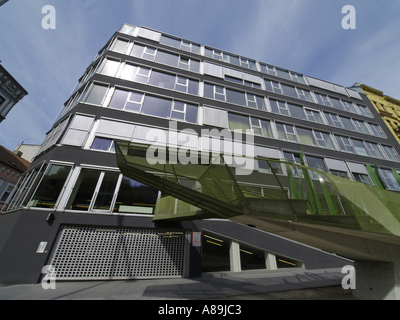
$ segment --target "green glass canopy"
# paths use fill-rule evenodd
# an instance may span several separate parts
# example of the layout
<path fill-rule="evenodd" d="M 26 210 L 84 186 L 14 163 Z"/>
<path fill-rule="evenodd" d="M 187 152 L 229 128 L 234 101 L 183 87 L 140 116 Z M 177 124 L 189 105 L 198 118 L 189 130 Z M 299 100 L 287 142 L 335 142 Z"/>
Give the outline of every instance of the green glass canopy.
<path fill-rule="evenodd" d="M 125 141 L 115 141 L 118 166 L 124 175 L 161 191 L 162 196 L 157 202 L 154 220 L 170 220 L 174 221 L 197 220 L 212 218 L 234 219 L 239 216 L 257 217 L 263 219 L 294 221 L 314 225 L 320 225 L 380 234 L 400 236 L 400 194 L 346 179 L 305 166 L 301 155 L 301 164 L 258 157 L 253 160 L 266 163 L 265 170 L 255 170 L 246 175 L 240 176 L 235 175 L 235 168 L 224 164 L 224 155 L 201 154 L 195 163 L 182 164 L 170 155 L 178 150 L 167 147 L 160 147 L 154 152 L 148 152 L 149 146 Z M 285 168 L 287 175 L 281 174 L 275 168 Z"/>

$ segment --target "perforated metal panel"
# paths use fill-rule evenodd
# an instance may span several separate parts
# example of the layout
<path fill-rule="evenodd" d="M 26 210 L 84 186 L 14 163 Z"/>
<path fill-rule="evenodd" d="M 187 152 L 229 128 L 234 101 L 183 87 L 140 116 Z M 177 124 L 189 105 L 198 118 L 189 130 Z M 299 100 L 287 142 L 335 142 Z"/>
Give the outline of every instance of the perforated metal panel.
<path fill-rule="evenodd" d="M 154 229 L 77 226 L 62 226 L 58 242 L 51 258 L 52 276 L 59 280 L 81 280 L 126 279 L 170 277 L 184 277 L 186 270 L 187 252 L 190 230 Z"/>

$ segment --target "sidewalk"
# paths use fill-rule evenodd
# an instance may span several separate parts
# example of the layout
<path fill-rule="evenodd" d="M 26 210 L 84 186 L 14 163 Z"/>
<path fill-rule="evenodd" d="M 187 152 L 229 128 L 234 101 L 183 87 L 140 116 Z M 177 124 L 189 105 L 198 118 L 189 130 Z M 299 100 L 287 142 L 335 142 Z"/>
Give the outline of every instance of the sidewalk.
<path fill-rule="evenodd" d="M 0 285 L 0 300 L 75 300 L 79 299 L 96 300 L 203 300 L 211 299 L 216 300 L 222 299 L 243 300 L 272 300 L 319 299 L 352 300 L 351 290 L 345 290 L 341 288 L 341 281 L 344 276 L 340 268 L 330 269 L 306 270 L 302 269 L 283 269 L 272 271 L 250 271 L 238 273 L 217 273 L 203 274 L 202 278 L 186 279 L 182 278 L 115 281 L 96 281 L 56 282 L 56 289 L 44 290 L 41 284 L 11 285 Z"/>

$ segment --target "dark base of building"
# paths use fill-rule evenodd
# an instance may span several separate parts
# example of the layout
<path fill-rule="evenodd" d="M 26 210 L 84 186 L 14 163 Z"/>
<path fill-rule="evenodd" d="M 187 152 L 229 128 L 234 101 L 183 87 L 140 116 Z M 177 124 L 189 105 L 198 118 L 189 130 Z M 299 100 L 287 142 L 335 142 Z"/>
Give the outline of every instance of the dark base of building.
<path fill-rule="evenodd" d="M 20 210 L 0 216 L 0 284 L 24 284 L 41 282 L 45 275 L 43 267 L 51 265 L 59 269 L 56 280 L 96 280 L 183 277 L 191 278 L 200 277 L 203 271 L 240 271 L 255 268 L 274 269 L 284 267 L 300 267 L 308 269 L 331 268 L 341 267 L 353 263 L 348 260 L 256 229 L 226 220 L 211 220 L 187 222 L 154 222 L 151 216 L 130 216 L 78 213 L 67 213 L 31 210 Z"/>

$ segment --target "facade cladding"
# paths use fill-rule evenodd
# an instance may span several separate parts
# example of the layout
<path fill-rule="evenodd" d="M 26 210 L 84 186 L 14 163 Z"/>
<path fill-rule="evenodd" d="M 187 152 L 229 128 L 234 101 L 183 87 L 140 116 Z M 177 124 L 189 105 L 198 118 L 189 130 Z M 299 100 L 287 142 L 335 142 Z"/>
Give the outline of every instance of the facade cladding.
<path fill-rule="evenodd" d="M 302 149 L 308 166 L 369 185 L 374 185 L 365 164 L 376 165 L 387 190 L 400 191 L 392 170 L 400 169 L 399 145 L 365 95 L 351 89 L 145 28 L 125 25 L 107 43 L 84 73 L 52 128 L 48 133 L 36 157 L 8 200 L 2 220 L 17 229 L 36 227 L 26 258 L 32 257 L 29 269 L 9 262 L 0 273 L 8 272 L 9 276 L 0 278 L 2 282 L 20 281 L 23 271 L 37 282 L 42 265 L 56 263 L 63 272 L 55 274 L 60 279 L 97 278 L 127 278 L 169 276 L 199 276 L 202 271 L 247 270 L 253 268 L 272 268 L 293 266 L 311 268 L 342 265 L 343 261 L 328 254 L 288 241 L 263 233 L 266 242 L 277 247 L 264 247 L 259 243 L 260 231 L 226 221 L 203 221 L 175 223 L 152 222 L 152 216 L 157 199 L 162 193 L 122 175 L 116 164 L 114 139 L 150 144 L 145 135 L 153 128 L 168 131 L 173 120 L 176 130 L 191 129 L 192 139 L 184 135 L 178 143 L 200 150 L 209 137 L 202 135 L 202 129 L 252 130 L 256 155 L 299 163 Z M 286 168 L 277 166 L 271 169 L 255 163 L 255 170 L 265 173 L 267 183 L 271 174 L 286 175 Z M 234 266 L 228 261 L 236 249 L 242 259 Z M 261 188 L 244 177 L 238 177 L 239 183 Z M 141 266 L 147 265 L 147 271 L 130 270 L 138 261 Z M 14 253 L 3 248 L 0 259 L 7 259 Z M 231 233 L 235 227 L 242 233 L 239 242 Z M 13 239 L 14 249 L 25 241 L 21 235 L 20 241 Z M 202 232 L 202 248 L 196 240 L 197 232 Z M 6 232 L 2 239 L 3 243 L 11 241 Z M 65 265 L 73 265 L 75 269 L 67 270 Z M 40 242 L 42 250 L 35 251 Z M 147 253 L 140 253 L 142 246 Z M 163 269 L 162 264 L 171 266 Z"/>

